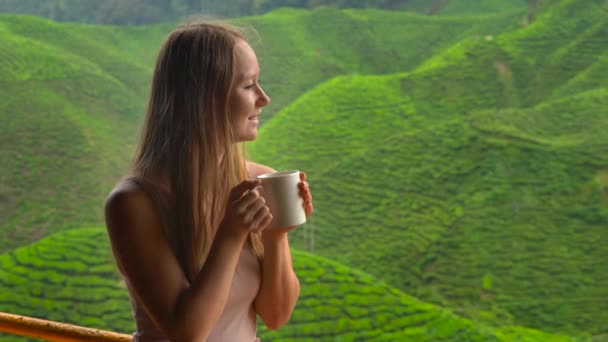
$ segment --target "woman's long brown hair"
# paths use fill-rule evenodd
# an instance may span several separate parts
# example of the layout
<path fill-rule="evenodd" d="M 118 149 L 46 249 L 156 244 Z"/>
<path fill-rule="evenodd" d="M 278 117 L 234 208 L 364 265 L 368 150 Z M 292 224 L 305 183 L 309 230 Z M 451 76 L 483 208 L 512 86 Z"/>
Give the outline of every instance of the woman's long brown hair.
<path fill-rule="evenodd" d="M 181 26 L 169 34 L 158 55 L 154 72 L 148 106 L 139 145 L 133 161 L 130 177 L 149 179 L 154 175 L 165 174 L 170 188 L 169 216 L 163 229 L 188 279 L 192 280 L 202 265 L 224 213 L 230 189 L 247 178 L 246 162 L 242 144 L 236 142 L 227 111 L 227 99 L 234 81 L 234 53 L 236 42 L 246 40 L 243 34 L 233 27 L 212 23 L 195 23 Z M 260 234 L 249 234 L 248 245 L 258 257 L 262 257 L 263 249 Z"/>

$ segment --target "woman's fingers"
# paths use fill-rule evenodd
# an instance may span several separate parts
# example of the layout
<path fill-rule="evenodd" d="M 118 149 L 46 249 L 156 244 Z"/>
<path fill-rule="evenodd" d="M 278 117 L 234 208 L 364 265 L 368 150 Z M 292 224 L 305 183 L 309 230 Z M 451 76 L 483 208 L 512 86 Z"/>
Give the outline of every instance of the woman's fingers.
<path fill-rule="evenodd" d="M 302 198 L 303 198 L 305 202 L 312 202 L 312 196 L 310 192 L 309 186 L 307 182 L 300 182 L 299 185 L 300 194 Z"/>
<path fill-rule="evenodd" d="M 257 227 L 258 231 L 261 231 L 267 228 L 273 218 L 272 214 L 268 213 L 268 215 L 265 215 L 260 222 Z"/>
<path fill-rule="evenodd" d="M 311 195 L 308 183 L 306 182 L 307 176 L 305 172 L 300 172 L 300 180 L 301 180 L 298 184 L 298 186 L 300 191 L 300 195 L 303 199 L 306 206 L 307 203 L 311 204 L 312 202 L 312 195 Z"/>
<path fill-rule="evenodd" d="M 312 204 L 308 204 L 310 205 L 305 206 L 305 209 L 304 207 L 306 217 L 309 217 L 311 215 L 314 210 L 314 208 Z"/>
<path fill-rule="evenodd" d="M 239 200 L 243 197 L 242 196 L 256 187 L 261 185 L 261 181 L 256 179 L 257 180 L 246 180 L 242 182 L 232 189 L 229 196 L 229 203 L 231 203 Z"/>
<path fill-rule="evenodd" d="M 307 217 L 311 215 L 314 209 L 312 203 L 312 195 L 311 195 L 308 183 L 305 181 L 301 181 L 298 186 L 299 186 L 299 193 L 303 200 L 303 206 L 305 210 L 305 213 Z"/>
<path fill-rule="evenodd" d="M 258 230 L 263 228 L 263 220 L 270 214 L 269 209 L 266 205 L 265 200 L 260 194 L 261 187 L 256 187 L 243 196 L 243 198 L 239 201 L 237 211 L 241 217 L 242 223 L 249 230 Z"/>
<path fill-rule="evenodd" d="M 270 221 L 272 218 L 272 216 L 268 207 L 264 205 L 256 211 L 249 229 L 256 230 L 263 230 Z"/>
<path fill-rule="evenodd" d="M 268 209 L 266 205 L 265 206 L 265 201 L 262 197 L 258 197 L 245 209 L 245 213 L 243 221 L 244 224 L 248 224 L 254 221 L 259 211 L 265 207 Z"/>
<path fill-rule="evenodd" d="M 301 182 L 300 184 L 299 182 L 299 187 L 300 193 L 305 200 L 306 198 L 307 197 L 311 197 L 309 186 L 307 182 Z"/>
<path fill-rule="evenodd" d="M 249 207 L 255 202 L 259 199 L 261 198 L 260 193 L 261 186 L 257 186 L 252 189 L 246 193 L 238 200 L 236 204 L 237 208 L 237 213 L 241 215 L 245 214 Z"/>

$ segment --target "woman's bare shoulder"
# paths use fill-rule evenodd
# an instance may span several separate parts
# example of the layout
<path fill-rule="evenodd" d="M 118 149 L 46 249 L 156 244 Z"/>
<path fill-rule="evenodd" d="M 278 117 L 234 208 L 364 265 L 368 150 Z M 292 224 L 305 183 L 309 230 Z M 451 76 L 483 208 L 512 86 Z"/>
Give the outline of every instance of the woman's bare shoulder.
<path fill-rule="evenodd" d="M 246 164 L 249 177 L 254 178 L 262 174 L 267 173 L 273 172 L 277 171 L 268 166 L 258 163 L 250 161 L 247 161 Z"/>
<path fill-rule="evenodd" d="M 108 231 L 115 227 L 134 226 L 132 225 L 126 225 L 124 224 L 138 218 L 147 218 L 148 221 L 157 218 L 152 200 L 138 185 L 130 181 L 122 181 L 114 187 L 107 197 L 105 203 L 105 215 Z"/>
<path fill-rule="evenodd" d="M 105 205 L 106 203 L 106 208 L 116 209 L 121 208 L 130 207 L 134 205 L 141 204 L 146 201 L 146 197 L 144 191 L 131 181 L 121 181 L 112 189 L 106 198 Z"/>

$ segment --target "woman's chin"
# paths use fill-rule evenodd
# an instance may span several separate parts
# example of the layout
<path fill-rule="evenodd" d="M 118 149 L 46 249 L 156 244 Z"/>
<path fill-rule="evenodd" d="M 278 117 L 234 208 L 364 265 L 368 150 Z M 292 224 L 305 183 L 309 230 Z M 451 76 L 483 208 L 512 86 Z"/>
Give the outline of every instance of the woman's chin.
<path fill-rule="evenodd" d="M 244 142 L 253 141 L 257 139 L 258 135 L 257 129 L 254 131 L 247 132 L 247 133 L 240 136 L 239 137 L 238 142 Z"/>

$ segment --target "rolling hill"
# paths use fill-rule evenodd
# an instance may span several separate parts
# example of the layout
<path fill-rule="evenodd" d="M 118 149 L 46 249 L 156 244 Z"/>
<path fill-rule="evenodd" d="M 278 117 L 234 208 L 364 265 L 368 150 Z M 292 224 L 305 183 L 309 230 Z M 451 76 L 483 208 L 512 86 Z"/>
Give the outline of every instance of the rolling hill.
<path fill-rule="evenodd" d="M 264 126 L 257 142 L 248 148 L 254 159 L 280 169 L 299 169 L 307 171 L 318 210 L 309 224 L 291 234 L 295 246 L 365 271 L 410 294 L 498 327 L 508 322 L 555 332 L 603 334 L 608 327 L 608 276 L 605 270 L 608 241 L 604 229 L 608 221 L 608 196 L 606 192 L 607 138 L 608 79 L 592 72 L 605 67 L 607 17 L 601 11 L 608 4 L 604 1 L 575 2 L 562 0 L 544 8 L 534 23 L 509 33 L 462 40 L 407 73 L 379 76 L 340 76 L 326 82 L 294 101 Z"/>
<path fill-rule="evenodd" d="M 524 0 L 500 1 L 502 0 L 481 0 L 483 1 L 475 0 L 451 0 L 446 1 L 436 1 L 436 3 L 441 4 L 435 10 L 434 14 L 441 15 L 449 15 L 451 16 L 456 15 L 460 16 L 465 15 L 473 15 L 492 14 L 498 12 L 504 12 L 516 10 L 520 10 L 529 6 L 530 1 Z M 432 8 L 429 8 L 424 12 L 428 13 Z M 427 0 L 427 7 L 429 2 Z"/>
<path fill-rule="evenodd" d="M 317 341 L 350 340 L 381 341 L 414 340 L 439 341 L 448 340 L 473 341 L 574 341 L 570 338 L 512 326 L 502 329 L 492 329 L 457 316 L 449 311 L 420 301 L 392 288 L 370 276 L 308 253 L 293 251 L 294 266 L 302 284 L 302 293 L 290 323 L 279 330 L 269 331 L 260 324 L 260 335 L 263 340 L 282 341 Z M 134 330 L 127 293 L 112 265 L 107 235 L 104 228 L 86 228 L 57 233 L 30 245 L 0 256 L 0 307 L 5 311 L 127 333 Z M 1 336 L 3 341 L 22 341 L 24 338 Z"/>
<path fill-rule="evenodd" d="M 36 0 L 0 0 L 0 12 L 17 14 L 29 14 L 48 18 L 53 20 L 103 24 L 116 24 L 125 25 L 158 23 L 175 20 L 180 17 L 195 15 L 200 13 L 213 16 L 228 17 L 246 16 L 265 13 L 283 7 L 308 8 L 309 9 L 323 6 L 345 8 L 376 8 L 388 10 L 402 10 L 426 14 L 468 15 L 472 14 L 489 13 L 514 9 L 522 9 L 529 5 L 526 0 L 387 0 L 317 0 L 313 1 L 241 0 L 227 2 L 219 0 L 187 1 L 173 1 L 163 2 L 144 0 L 45 0 L 42 4 Z"/>
<path fill-rule="evenodd" d="M 264 83 L 273 100 L 257 143 L 250 146 L 251 157 L 278 169 L 298 168 L 308 172 L 317 211 L 309 223 L 291 234 L 294 246 L 373 275 L 367 276 L 304 253 L 293 252 L 306 282 L 301 303 L 311 310 L 299 310 L 285 336 L 263 331 L 268 338 L 312 340 L 316 338 L 377 339 L 389 321 L 395 334 L 383 338 L 435 336 L 437 340 L 551 340 L 563 338 L 530 328 L 600 341 L 608 329 L 607 235 L 604 228 L 608 222 L 607 97 L 607 1 L 544 1 L 534 22 L 525 21 L 525 9 L 492 15 L 426 17 L 409 13 L 321 8 L 311 11 L 283 9 L 262 16 L 239 19 L 234 23 L 255 28 L 260 38 L 254 38 L 264 76 Z M 0 171 L 0 251 L 5 252 L 55 232 L 66 231 L 32 246 L 62 253 L 73 242 L 78 255 L 70 259 L 44 251 L 51 259 L 37 258 L 35 249 L 21 248 L 2 256 L 1 310 L 34 315 L 57 312 L 44 317 L 122 331 L 130 321 L 124 310 L 125 294 L 107 263 L 107 250 L 90 252 L 90 240 L 100 239 L 101 230 L 65 230 L 101 225 L 101 205 L 107 192 L 126 167 L 145 100 L 154 55 L 164 34 L 173 26 L 111 27 L 56 23 L 32 17 L 0 16 L 0 85 L 0 165 L 8 165 Z M 329 299 L 348 293 L 353 283 L 365 285 L 346 299 L 345 312 L 315 302 L 323 292 Z M 371 304 L 389 302 L 396 310 L 362 306 L 360 297 L 373 293 Z M 64 293 L 44 286 L 46 281 L 69 288 Z M 99 317 L 98 298 L 104 298 L 103 314 Z M 325 279 L 318 285 L 307 272 Z M 72 272 L 74 279 L 55 275 Z M 319 271 L 320 266 L 343 271 Z M 418 302 L 404 292 L 431 304 Z"/>
<path fill-rule="evenodd" d="M 3 43 L 0 52 L 4 62 L 0 68 L 0 81 L 3 90 L 0 94 L 0 133 L 2 144 L 0 163 L 7 166 L 0 172 L 0 250 L 4 251 L 45 235 L 54 230 L 72 227 L 78 222 L 99 222 L 100 212 L 99 207 L 112 179 L 117 179 L 124 171 L 128 161 L 124 148 L 132 149 L 134 128 L 143 109 L 141 100 L 146 92 L 146 85 L 137 83 L 147 77 L 149 69 L 120 55 L 118 49 L 111 49 L 65 25 L 58 25 L 48 21 L 35 18 L 0 17 L 0 36 Z"/>
<path fill-rule="evenodd" d="M 3 90 L 0 94 L 0 164 L 9 166 L 0 171 L 0 251 L 6 251 L 55 231 L 102 223 L 101 210 L 105 196 L 116 180 L 124 173 L 133 149 L 140 119 L 144 109 L 154 57 L 164 36 L 173 25 L 122 27 L 62 24 L 34 17 L 0 15 L 0 55 L 4 62 L 0 67 L 0 81 Z M 313 11 L 283 9 L 264 16 L 238 19 L 235 24 L 257 30 L 258 35 L 252 34 L 265 78 L 265 88 L 274 100 L 262 119 L 267 120 L 288 103 L 319 83 L 339 74 L 362 73 L 385 73 L 411 69 L 442 49 L 467 36 L 513 30 L 516 26 L 518 13 L 464 19 L 454 18 L 441 19 L 418 16 L 407 13 L 366 10 L 343 11 L 324 8 Z M 396 26 L 404 32 L 398 35 L 392 34 Z"/>

